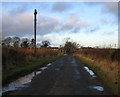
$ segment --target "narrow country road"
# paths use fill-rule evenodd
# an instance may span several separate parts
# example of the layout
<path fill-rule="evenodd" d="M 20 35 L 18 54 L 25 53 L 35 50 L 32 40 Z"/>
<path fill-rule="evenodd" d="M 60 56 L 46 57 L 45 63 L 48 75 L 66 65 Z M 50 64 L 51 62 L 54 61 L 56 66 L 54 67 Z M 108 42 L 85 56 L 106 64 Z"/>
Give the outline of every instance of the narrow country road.
<path fill-rule="evenodd" d="M 36 76 L 29 85 L 30 86 L 21 90 L 18 90 L 11 92 L 5 94 L 14 95 L 110 95 L 110 92 L 103 86 L 98 77 L 94 77 L 89 74 L 90 73 L 86 71 L 83 64 L 81 64 L 77 58 L 71 55 L 67 56 L 65 56 L 54 62 L 53 61 L 52 65 L 48 67 L 50 68 L 45 69 L 42 73 Z"/>

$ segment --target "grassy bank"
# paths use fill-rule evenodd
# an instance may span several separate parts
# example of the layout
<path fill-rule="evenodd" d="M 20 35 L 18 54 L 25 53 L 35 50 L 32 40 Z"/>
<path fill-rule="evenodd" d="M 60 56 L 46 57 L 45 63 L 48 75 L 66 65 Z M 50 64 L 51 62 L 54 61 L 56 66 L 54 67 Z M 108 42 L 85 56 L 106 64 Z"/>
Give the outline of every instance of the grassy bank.
<path fill-rule="evenodd" d="M 35 60 L 41 57 L 50 57 L 54 56 L 61 55 L 61 51 L 60 53 L 59 49 L 53 50 L 55 49 L 43 48 L 37 48 L 36 51 L 36 56 L 34 56 L 34 48 L 19 48 L 9 47 L 11 48 L 6 47 L 2 47 L 2 68 L 6 70 L 8 70 L 12 68 L 17 65 L 18 66 L 22 64 L 24 64 L 24 62 L 35 61 L 37 61 Z"/>
<path fill-rule="evenodd" d="M 35 61 L 33 61 L 27 62 L 21 65 L 16 66 L 13 68 L 8 70 L 4 70 L 2 74 L 2 79 L 3 85 L 4 85 L 20 77 L 21 76 L 23 76 L 31 72 L 37 68 L 40 67 L 45 66 L 45 65 L 58 59 L 62 56 L 60 54 L 59 56 L 45 57 L 41 57 L 43 58 L 38 59 Z"/>
<path fill-rule="evenodd" d="M 110 88 L 111 92 L 115 95 L 119 95 L 118 87 L 119 85 L 118 86 L 119 82 L 118 79 L 119 81 L 118 76 L 118 71 L 117 70 L 115 71 L 109 70 L 108 66 L 110 65 L 106 66 L 105 64 L 100 64 L 99 62 L 95 61 L 94 61 L 91 59 L 79 54 L 76 54 L 76 55 L 80 60 L 80 61 L 94 71 L 96 75 L 100 78 L 107 87 Z"/>

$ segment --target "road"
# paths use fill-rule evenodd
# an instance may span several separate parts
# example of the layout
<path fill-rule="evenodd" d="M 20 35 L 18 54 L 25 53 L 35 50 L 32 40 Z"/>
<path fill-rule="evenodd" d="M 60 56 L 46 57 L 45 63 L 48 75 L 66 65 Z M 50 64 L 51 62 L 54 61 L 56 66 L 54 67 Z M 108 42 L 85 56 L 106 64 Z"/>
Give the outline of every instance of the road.
<path fill-rule="evenodd" d="M 110 95 L 110 91 L 109 93 L 108 90 L 101 82 L 98 77 L 94 77 L 89 74 L 90 73 L 86 71 L 83 64 L 75 57 L 71 55 L 68 56 L 65 56 L 54 62 L 53 61 L 52 65 L 48 67 L 50 68 L 45 69 L 42 73 L 36 76 L 29 85 L 29 87 L 25 88 L 24 89 L 11 92 L 5 94 L 14 95 Z M 97 87 L 98 85 L 98 88 L 94 88 Z"/>

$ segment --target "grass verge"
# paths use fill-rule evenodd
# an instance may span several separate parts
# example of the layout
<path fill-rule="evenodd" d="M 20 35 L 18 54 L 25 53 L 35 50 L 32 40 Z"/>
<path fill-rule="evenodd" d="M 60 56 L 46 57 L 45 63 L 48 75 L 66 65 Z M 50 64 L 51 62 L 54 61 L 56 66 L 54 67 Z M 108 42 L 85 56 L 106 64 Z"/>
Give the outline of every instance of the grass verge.
<path fill-rule="evenodd" d="M 19 66 L 17 66 L 12 69 L 5 71 L 3 71 L 2 76 L 2 82 L 3 86 L 16 79 L 20 77 L 21 76 L 23 76 L 31 72 L 36 69 L 36 68 L 41 67 L 45 65 L 58 59 L 63 56 L 55 56 L 53 57 L 44 57 L 37 60 L 36 61 L 28 62 Z"/>
<path fill-rule="evenodd" d="M 97 62 L 90 61 L 92 60 L 87 59 L 84 57 L 77 55 L 76 55 L 82 63 L 88 67 L 95 72 L 95 73 L 102 81 L 111 91 L 113 95 L 119 95 L 119 85 L 120 83 L 119 82 L 115 80 L 114 76 L 109 74 L 109 73 L 104 71 L 104 69 L 102 69 L 99 67 L 100 65 L 99 66 Z"/>

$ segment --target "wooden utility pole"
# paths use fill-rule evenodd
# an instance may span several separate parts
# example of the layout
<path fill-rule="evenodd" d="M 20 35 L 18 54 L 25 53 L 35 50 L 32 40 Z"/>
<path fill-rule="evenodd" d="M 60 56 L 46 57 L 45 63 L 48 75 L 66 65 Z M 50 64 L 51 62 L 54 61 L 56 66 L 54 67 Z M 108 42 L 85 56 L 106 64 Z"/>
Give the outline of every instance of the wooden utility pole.
<path fill-rule="evenodd" d="M 34 51 L 35 56 L 36 54 L 36 20 L 37 10 L 35 8 L 34 13 L 34 47 L 35 45 Z"/>

